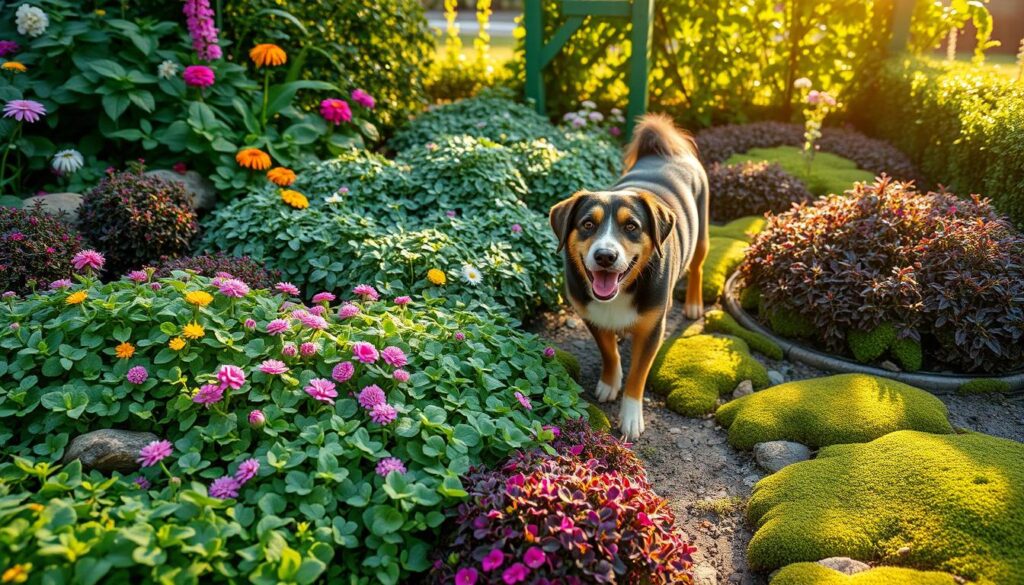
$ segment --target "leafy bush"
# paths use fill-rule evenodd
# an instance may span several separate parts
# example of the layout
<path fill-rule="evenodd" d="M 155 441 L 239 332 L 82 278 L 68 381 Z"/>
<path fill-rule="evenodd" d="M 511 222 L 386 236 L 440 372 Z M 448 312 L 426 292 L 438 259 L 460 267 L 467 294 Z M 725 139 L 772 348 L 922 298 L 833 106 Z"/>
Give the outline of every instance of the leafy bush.
<path fill-rule="evenodd" d="M 116 476 L 92 488 L 108 492 L 105 499 L 78 485 L 76 464 L 63 469 L 69 479 L 43 489 L 7 465 L 0 477 L 0 490 L 23 503 L 31 491 L 35 500 L 58 498 L 41 529 L 0 535 L 0 562 L 12 558 L 70 576 L 72 562 L 45 555 L 50 531 L 79 535 L 95 545 L 78 553 L 78 569 L 157 580 L 171 565 L 147 562 L 136 547 L 166 547 L 177 568 L 190 567 L 198 579 L 273 581 L 356 578 L 395 583 L 401 576 L 428 569 L 427 553 L 438 536 L 444 513 L 468 494 L 459 480 L 475 465 L 498 463 L 515 450 L 531 448 L 555 437 L 544 425 L 584 416 L 575 385 L 557 362 L 546 357 L 542 341 L 511 329 L 501 316 L 442 310 L 437 301 L 417 297 L 402 305 L 362 287 L 334 302 L 328 296 L 305 308 L 293 297 L 247 290 L 237 282 L 191 275 L 187 280 L 97 282 L 86 278 L 72 288 L 0 306 L 0 441 L 3 456 L 40 457 L 39 466 L 16 464 L 19 469 L 53 470 L 46 461 L 61 457 L 69 438 L 84 431 L 110 427 L 155 432 L 172 443 L 173 453 L 158 466 L 144 467 L 140 473 L 150 485 L 129 501 L 117 500 L 127 481 Z M 259 463 L 258 474 L 233 497 L 210 484 L 252 457 Z M 124 548 L 136 551 L 116 566 L 103 561 Z M 188 528 L 165 528 L 159 541 L 153 537 L 163 525 L 186 522 Z M 119 514 L 118 521 L 92 525 L 106 513 Z M 211 562 L 208 546 L 217 546 L 216 560 Z M 14 515 L 25 518 L 25 507 L 14 507 Z M 77 513 L 64 505 L 73 498 Z"/>
<path fill-rule="evenodd" d="M 1024 154 L 1024 87 L 1011 78 L 977 68 L 918 59 L 888 61 L 856 96 L 852 110 L 864 113 L 857 120 L 867 132 L 891 141 L 910 155 L 927 175 L 959 194 L 979 193 L 991 198 L 994 205 L 1020 226 L 1024 226 L 1024 169 L 1020 164 Z"/>
<path fill-rule="evenodd" d="M 105 254 L 110 272 L 117 274 L 143 266 L 146 262 L 166 256 L 175 257 L 188 252 L 193 238 L 198 232 L 197 214 L 192 209 L 189 196 L 182 183 L 144 175 L 141 165 L 136 165 L 125 171 L 109 173 L 90 191 L 85 195 L 79 213 L 79 227 L 85 237 Z"/>
<path fill-rule="evenodd" d="M 730 157 L 727 162 L 731 164 L 765 161 L 779 165 L 785 172 L 801 181 L 812 194 L 817 195 L 841 193 L 852 187 L 854 182 L 871 182 L 875 177 L 874 173 L 859 169 L 851 160 L 826 152 L 816 154 L 809 172 L 803 150 L 793 146 L 781 146 L 770 148 L 754 148 L 741 155 L 737 154 Z"/>
<path fill-rule="evenodd" d="M 13 291 L 21 294 L 37 288 L 46 288 L 52 281 L 68 277 L 72 274 L 71 259 L 81 248 L 81 237 L 60 219 L 46 212 L 39 205 L 31 208 L 17 209 L 0 206 L 0 292 Z"/>
<path fill-rule="evenodd" d="M 1016 369 L 1024 358 L 1024 264 L 1024 237 L 1003 217 L 996 213 L 986 199 L 963 200 L 945 192 L 920 194 L 906 184 L 886 180 L 858 187 L 845 196 L 832 196 L 769 219 L 769 227 L 756 237 L 740 270 L 746 285 L 758 288 L 764 313 L 789 312 L 812 325 L 807 333 L 829 350 L 843 353 L 850 331 L 867 332 L 887 323 L 896 329 L 897 337 L 920 341 L 929 362 L 966 371 L 997 372 Z"/>
<path fill-rule="evenodd" d="M 247 256 L 232 256 L 221 253 L 203 254 L 178 258 L 165 259 L 155 265 L 154 278 L 166 278 L 172 276 L 172 271 L 192 271 L 199 275 L 206 276 L 212 278 L 221 273 L 228 273 L 231 278 L 235 278 L 244 282 L 252 288 L 261 289 L 270 289 L 281 280 L 280 271 L 267 269 L 262 263 L 258 262 Z"/>
<path fill-rule="evenodd" d="M 768 212 L 780 212 L 789 209 L 792 204 L 807 201 L 813 197 L 802 182 L 782 169 L 778 164 L 765 161 L 748 161 L 737 164 L 727 164 L 713 163 L 708 170 L 709 192 L 713 194 L 710 201 L 710 214 L 713 221 L 724 222 L 751 215 L 758 215 Z"/>

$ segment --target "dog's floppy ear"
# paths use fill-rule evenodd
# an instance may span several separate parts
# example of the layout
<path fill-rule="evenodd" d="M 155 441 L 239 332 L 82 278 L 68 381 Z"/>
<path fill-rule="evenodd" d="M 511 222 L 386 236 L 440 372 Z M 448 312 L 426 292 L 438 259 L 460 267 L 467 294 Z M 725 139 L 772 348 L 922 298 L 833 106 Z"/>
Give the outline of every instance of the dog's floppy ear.
<path fill-rule="evenodd" d="M 662 254 L 662 246 L 671 234 L 676 222 L 675 213 L 656 196 L 646 192 L 639 192 L 638 196 L 645 207 L 651 220 L 647 226 L 647 230 L 654 243 L 655 250 L 660 258 Z"/>
<path fill-rule="evenodd" d="M 558 203 L 551 208 L 549 214 L 549 220 L 553 231 L 558 239 L 558 247 L 556 252 L 561 252 L 565 246 L 572 223 L 575 217 L 576 211 L 579 205 L 584 200 L 584 192 L 580 191 L 568 198 Z"/>

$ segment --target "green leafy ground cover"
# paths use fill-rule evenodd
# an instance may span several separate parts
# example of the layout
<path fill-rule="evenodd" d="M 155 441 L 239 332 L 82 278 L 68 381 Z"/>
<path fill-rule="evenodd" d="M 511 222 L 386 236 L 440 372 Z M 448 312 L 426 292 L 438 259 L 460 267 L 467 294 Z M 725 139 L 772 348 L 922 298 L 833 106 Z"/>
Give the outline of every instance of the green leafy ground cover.
<path fill-rule="evenodd" d="M 814 195 L 839 194 L 851 188 L 856 181 L 871 182 L 875 178 L 873 173 L 859 169 L 853 161 L 828 152 L 817 152 L 809 174 L 802 149 L 794 146 L 780 146 L 771 148 L 753 148 L 743 154 L 732 155 L 726 160 L 727 164 L 734 164 L 746 161 L 769 161 L 779 165 L 787 172 L 804 182 Z"/>

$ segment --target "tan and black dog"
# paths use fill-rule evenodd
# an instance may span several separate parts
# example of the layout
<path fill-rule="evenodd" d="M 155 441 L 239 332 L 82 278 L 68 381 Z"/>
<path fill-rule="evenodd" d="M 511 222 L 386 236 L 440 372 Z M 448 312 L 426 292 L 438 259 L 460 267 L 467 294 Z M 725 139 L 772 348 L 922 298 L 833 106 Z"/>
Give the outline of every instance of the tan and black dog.
<path fill-rule="evenodd" d="M 671 307 L 676 283 L 689 270 L 684 310 L 687 318 L 696 319 L 703 315 L 701 268 L 708 249 L 708 182 L 691 138 L 676 128 L 666 115 L 647 115 L 637 125 L 634 138 L 626 150 L 624 175 L 608 190 L 579 192 L 551 208 L 550 221 L 564 255 L 568 298 L 593 335 L 601 352 L 603 365 L 595 396 L 603 402 L 615 400 L 622 385 L 622 371 L 616 335 L 630 333 L 633 339 L 631 365 L 620 410 L 620 430 L 627 439 L 636 439 L 644 430 L 642 402 L 645 383 L 653 361 L 662 344 L 666 318 Z"/>

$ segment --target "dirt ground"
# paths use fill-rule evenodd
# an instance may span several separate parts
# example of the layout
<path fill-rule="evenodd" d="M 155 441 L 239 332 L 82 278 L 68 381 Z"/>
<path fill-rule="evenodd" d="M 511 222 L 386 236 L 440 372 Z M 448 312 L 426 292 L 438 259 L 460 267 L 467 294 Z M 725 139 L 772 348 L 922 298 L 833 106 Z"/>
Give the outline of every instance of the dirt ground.
<path fill-rule="evenodd" d="M 727 444 L 725 431 L 709 416 L 698 419 L 685 417 L 668 410 L 658 396 L 646 396 L 645 404 L 646 433 L 632 446 L 644 461 L 649 478 L 659 495 L 668 499 L 680 525 L 697 548 L 694 559 L 696 585 L 724 584 L 757 585 L 768 583 L 767 575 L 751 572 L 746 561 L 746 548 L 753 533 L 743 514 L 753 486 L 767 473 L 757 467 L 751 454 L 733 449 Z M 940 396 L 950 410 L 950 418 L 954 426 L 1024 442 L 1024 397 L 986 396 Z M 600 371 L 600 355 L 582 321 L 568 307 L 560 311 L 541 314 L 527 324 L 526 328 L 577 356 L 581 364 L 582 384 L 589 400 L 596 402 L 592 394 Z M 822 371 L 800 364 L 771 360 L 755 354 L 769 370 L 778 371 L 787 381 L 829 375 Z M 668 323 L 666 336 L 677 335 L 690 324 L 676 306 Z M 627 340 L 619 342 L 624 371 L 628 371 L 631 344 Z M 616 430 L 619 404 L 601 404 Z"/>

